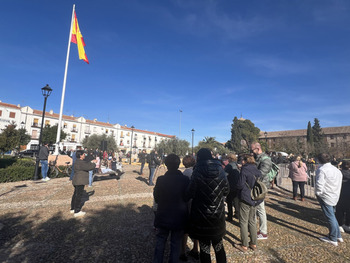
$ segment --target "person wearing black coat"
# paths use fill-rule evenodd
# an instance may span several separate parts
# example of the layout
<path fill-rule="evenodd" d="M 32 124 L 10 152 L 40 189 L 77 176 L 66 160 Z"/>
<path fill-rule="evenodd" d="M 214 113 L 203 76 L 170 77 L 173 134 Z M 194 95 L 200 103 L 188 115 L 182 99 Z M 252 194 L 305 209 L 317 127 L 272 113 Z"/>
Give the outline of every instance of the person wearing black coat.
<path fill-rule="evenodd" d="M 186 193 L 186 199 L 188 200 L 192 199 L 189 224 L 189 234 L 191 238 L 199 240 L 200 250 L 200 260 L 202 263 L 211 262 L 210 251 L 210 246 L 212 245 L 215 252 L 217 263 L 226 262 L 226 254 L 224 248 L 222 239 L 226 232 L 225 217 L 225 197 L 229 192 L 229 185 L 226 176 L 226 174 L 221 165 L 220 161 L 213 158 L 209 149 L 203 148 L 197 152 L 197 162 L 194 168 L 190 183 Z"/>
<path fill-rule="evenodd" d="M 169 262 L 178 262 L 180 254 L 181 243 L 184 232 L 185 225 L 188 217 L 188 205 L 184 198 L 185 192 L 189 183 L 189 178 L 183 175 L 181 171 L 177 170 L 180 164 L 180 158 L 174 154 L 169 154 L 165 160 L 165 164 L 169 170 L 164 175 L 157 178 L 153 193 L 155 202 L 157 205 L 157 209 L 155 216 L 154 226 L 156 227 L 156 244 L 153 262 L 162 263 L 163 261 L 165 246 L 169 233 L 171 236 L 171 245 Z"/>
<path fill-rule="evenodd" d="M 227 156 L 229 162 L 225 167 L 224 169 L 227 174 L 227 178 L 229 183 L 230 191 L 226 198 L 227 205 L 228 209 L 228 214 L 226 220 L 230 222 L 232 222 L 234 217 L 238 219 L 239 217 L 239 207 L 238 192 L 236 188 L 237 183 L 240 176 L 240 172 L 237 166 L 237 158 L 235 154 L 231 153 Z M 233 215 L 233 205 L 235 209 L 235 215 Z"/>
<path fill-rule="evenodd" d="M 256 218 L 256 206 L 263 201 L 253 201 L 251 195 L 251 191 L 257 179 L 262 176 L 261 172 L 258 169 L 255 164 L 255 160 L 253 156 L 247 154 L 242 156 L 242 166 L 239 180 L 238 181 L 237 188 L 239 192 L 238 196 L 240 200 L 240 218 L 239 216 L 240 231 L 242 244 L 235 244 L 235 247 L 241 251 L 245 252 L 248 250 L 248 246 L 254 250 L 257 248 L 257 241 Z M 248 241 L 248 233 L 250 233 L 250 244 Z"/>
<path fill-rule="evenodd" d="M 350 178 L 350 161 L 348 160 L 344 160 L 341 166 L 342 170 L 341 170 L 343 177 L 342 186 L 340 195 L 339 200 L 336 206 L 336 211 L 335 215 L 341 230 L 342 231 L 350 232 Z M 345 223 L 344 220 L 344 213 L 345 215 Z"/>
<path fill-rule="evenodd" d="M 74 191 L 71 202 L 71 208 L 70 212 L 73 213 L 75 217 L 80 217 L 85 215 L 85 212 L 81 211 L 81 200 L 84 189 L 84 186 L 88 184 L 89 182 L 89 171 L 94 169 L 96 165 L 96 164 L 91 162 L 97 162 L 95 161 L 89 162 L 85 161 L 85 155 L 84 151 L 80 150 L 75 153 L 77 154 L 76 155 L 77 159 L 74 165 L 74 176 L 72 180 L 72 183 L 74 187 Z"/>
<path fill-rule="evenodd" d="M 149 171 L 150 171 L 149 180 L 149 186 L 153 186 L 154 185 L 153 180 L 154 174 L 158 165 L 160 165 L 160 160 L 159 162 L 158 156 L 156 151 L 152 151 L 148 157 L 147 156 L 148 161 Z"/>

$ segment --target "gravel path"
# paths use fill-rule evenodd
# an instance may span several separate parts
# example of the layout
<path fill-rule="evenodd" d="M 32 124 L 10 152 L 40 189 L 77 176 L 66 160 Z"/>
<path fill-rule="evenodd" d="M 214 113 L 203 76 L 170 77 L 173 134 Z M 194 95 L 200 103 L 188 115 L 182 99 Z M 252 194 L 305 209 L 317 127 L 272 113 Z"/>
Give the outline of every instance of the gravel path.
<path fill-rule="evenodd" d="M 154 249 L 155 235 L 153 227 L 152 194 L 153 188 L 146 184 L 148 173 L 147 168 L 145 176 L 139 176 L 134 170 L 139 170 L 138 166 L 124 165 L 126 172 L 120 179 L 114 176 L 104 175 L 96 176 L 93 189 L 85 193 L 83 210 L 87 212 L 84 218 L 75 218 L 69 213 L 71 196 L 73 192 L 73 187 L 67 178 L 54 179 L 47 182 L 41 182 L 25 181 L 13 183 L 0 184 L 0 262 L 151 262 Z M 304 202 L 290 200 L 291 193 L 282 188 L 278 188 L 269 192 L 266 202 L 268 221 L 269 236 L 267 240 L 258 241 L 258 251 L 250 251 L 244 254 L 233 247 L 233 243 L 239 243 L 240 236 L 238 222 L 227 223 L 227 232 L 224 241 L 228 262 L 350 262 L 350 242 L 349 233 L 342 234 L 345 242 L 336 247 L 320 242 L 317 238 L 328 233 L 319 205 L 316 200 L 308 199 Z M 187 262 L 197 262 L 191 259 Z M 189 240 L 188 247 L 192 246 Z"/>

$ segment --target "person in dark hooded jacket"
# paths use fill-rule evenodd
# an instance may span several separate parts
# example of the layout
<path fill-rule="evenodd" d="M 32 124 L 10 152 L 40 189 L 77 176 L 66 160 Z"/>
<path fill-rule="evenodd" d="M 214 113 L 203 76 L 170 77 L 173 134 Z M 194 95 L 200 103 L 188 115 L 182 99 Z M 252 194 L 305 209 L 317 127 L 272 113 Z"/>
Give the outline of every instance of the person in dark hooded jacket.
<path fill-rule="evenodd" d="M 255 160 L 254 157 L 248 154 L 242 155 L 242 166 L 241 170 L 240 177 L 237 184 L 237 188 L 239 192 L 238 195 L 240 202 L 240 212 L 239 221 L 241 238 L 242 244 L 235 244 L 236 248 L 245 253 L 248 249 L 248 244 L 251 249 L 255 250 L 257 247 L 257 241 L 256 218 L 256 206 L 263 201 L 253 201 L 251 195 L 251 191 L 257 179 L 262 176 L 261 171 L 259 171 L 255 164 Z M 248 243 L 248 233 L 250 233 L 250 243 Z"/>
<path fill-rule="evenodd" d="M 153 262 L 156 263 L 162 263 L 163 259 L 166 242 L 170 233 L 171 239 L 171 246 L 169 258 L 169 262 L 178 262 L 180 254 L 181 243 L 184 232 L 185 225 L 188 217 L 188 204 L 184 200 L 185 192 L 189 183 L 189 178 L 183 175 L 181 171 L 177 170 L 180 164 L 180 158 L 174 154 L 169 154 L 165 160 L 165 164 L 169 170 L 162 176 L 158 177 L 154 189 L 154 199 L 158 206 L 156 211 L 154 225 L 157 229 L 156 238 L 157 236 Z"/>
<path fill-rule="evenodd" d="M 191 238 L 199 240 L 200 250 L 200 262 L 211 262 L 210 251 L 210 246 L 212 245 L 215 251 L 216 259 L 218 263 L 226 262 L 226 254 L 223 245 L 222 239 L 226 232 L 225 219 L 225 197 L 229 192 L 229 186 L 225 172 L 222 167 L 220 161 L 213 159 L 210 150 L 202 147 L 197 154 L 197 162 L 194 169 L 189 186 L 186 193 L 186 199 L 188 200 L 192 199 L 189 224 L 189 234 Z"/>

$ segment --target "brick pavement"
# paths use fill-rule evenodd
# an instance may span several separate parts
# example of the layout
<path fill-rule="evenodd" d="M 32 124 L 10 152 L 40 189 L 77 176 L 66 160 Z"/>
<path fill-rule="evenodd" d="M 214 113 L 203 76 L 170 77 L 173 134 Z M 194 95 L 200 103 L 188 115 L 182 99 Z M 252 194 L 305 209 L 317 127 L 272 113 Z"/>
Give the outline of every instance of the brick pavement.
<path fill-rule="evenodd" d="M 146 184 L 147 170 L 145 176 L 141 177 L 134 170 L 138 170 L 139 166 L 124 165 L 126 172 L 119 181 L 116 177 L 106 175 L 97 177 L 94 183 L 94 191 L 85 194 L 84 199 L 85 203 L 83 209 L 88 213 L 84 218 L 76 219 L 69 213 L 71 196 L 73 191 L 72 185 L 67 178 L 54 179 L 48 182 L 40 182 L 27 181 L 12 183 L 0 184 L 0 221 L 4 226 L 0 232 L 0 262 L 151 262 L 155 239 L 152 223 L 154 217 L 152 209 L 152 188 Z M 237 221 L 227 224 L 227 234 L 224 241 L 228 262 L 350 262 L 350 242 L 349 233 L 342 234 L 345 242 L 336 247 L 321 242 L 316 238 L 327 233 L 327 229 L 319 206 L 316 200 L 309 199 L 305 202 L 290 200 L 291 192 L 278 188 L 269 193 L 266 203 L 268 218 L 269 239 L 258 242 L 258 248 L 256 252 L 251 251 L 245 254 L 234 248 L 233 243 L 239 243 L 240 234 Z"/>

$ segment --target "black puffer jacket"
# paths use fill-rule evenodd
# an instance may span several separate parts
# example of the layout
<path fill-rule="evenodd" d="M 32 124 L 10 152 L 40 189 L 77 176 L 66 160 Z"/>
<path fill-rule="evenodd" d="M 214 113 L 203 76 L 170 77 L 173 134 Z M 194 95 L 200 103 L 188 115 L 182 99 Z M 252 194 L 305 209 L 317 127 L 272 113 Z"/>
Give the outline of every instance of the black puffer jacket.
<path fill-rule="evenodd" d="M 199 161 L 194 168 L 189 187 L 187 188 L 186 199 L 188 200 L 192 198 L 189 227 L 189 233 L 191 237 L 196 239 L 213 238 L 222 238 L 225 234 L 226 230 L 225 225 L 225 207 L 224 203 L 225 197 L 229 192 L 229 187 L 226 175 L 219 161 L 217 160 L 208 160 L 206 161 Z"/>

